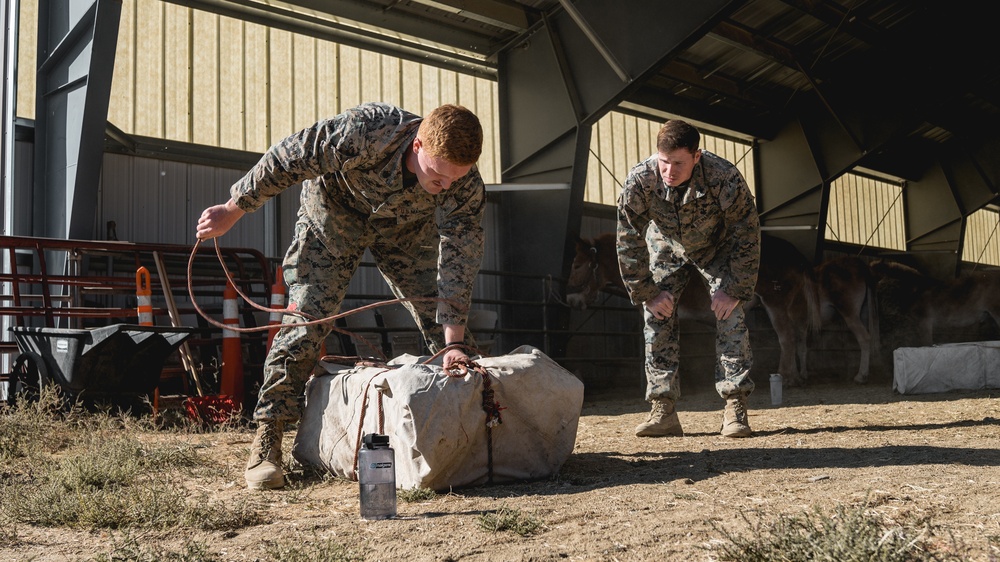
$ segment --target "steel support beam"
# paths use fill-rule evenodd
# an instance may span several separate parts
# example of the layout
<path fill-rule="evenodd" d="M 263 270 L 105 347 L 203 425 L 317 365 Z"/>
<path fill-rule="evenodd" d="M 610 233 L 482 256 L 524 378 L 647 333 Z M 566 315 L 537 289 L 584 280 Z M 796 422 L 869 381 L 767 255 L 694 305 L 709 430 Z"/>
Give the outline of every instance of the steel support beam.
<path fill-rule="evenodd" d="M 659 19 L 648 16 L 662 12 L 662 3 L 655 0 L 634 0 L 626 3 L 597 0 L 575 0 L 570 11 L 556 11 L 545 18 L 540 26 L 498 54 L 502 181 L 507 186 L 545 183 L 570 189 L 554 189 L 546 193 L 509 191 L 500 193 L 507 235 L 502 246 L 504 268 L 519 273 L 564 277 L 571 263 L 575 238 L 579 234 L 592 125 L 623 100 L 661 67 L 669 56 L 703 34 L 739 2 L 716 0 L 695 3 Z M 537 298 L 537 291 L 530 295 L 518 294 L 518 289 L 508 288 L 505 297 L 514 300 Z M 539 319 L 507 314 L 527 327 L 541 325 Z M 560 325 L 565 318 L 549 318 L 547 326 Z M 640 28 L 642 33 L 625 33 L 621 30 Z"/>
<path fill-rule="evenodd" d="M 122 2 L 118 0 L 52 0 L 39 3 L 36 85 L 34 178 L 31 235 L 64 239 L 86 239 L 92 237 L 104 147 L 104 141 Z"/>
<path fill-rule="evenodd" d="M 0 30 L 2 30 L 2 43 L 0 43 L 0 66 L 2 70 L 4 82 L 0 94 L 0 117 L 3 123 L 0 144 L 0 190 L 2 190 L 3 234 L 8 235 L 13 234 L 15 226 L 14 199 L 14 156 L 16 104 L 18 29 L 18 0 L 4 0 L 0 9 Z M 2 268 L 8 268 L 9 264 L 3 264 Z"/>

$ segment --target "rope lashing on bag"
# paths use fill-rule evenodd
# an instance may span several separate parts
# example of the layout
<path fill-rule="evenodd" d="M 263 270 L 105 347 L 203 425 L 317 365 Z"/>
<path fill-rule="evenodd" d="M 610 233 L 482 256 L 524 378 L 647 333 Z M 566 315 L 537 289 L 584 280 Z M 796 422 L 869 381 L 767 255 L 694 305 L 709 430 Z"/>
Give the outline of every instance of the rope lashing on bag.
<path fill-rule="evenodd" d="M 392 370 L 392 368 L 385 368 L 371 376 L 366 383 L 364 395 L 363 395 L 354 450 L 353 466 L 353 475 L 352 480 L 357 481 L 358 477 L 358 464 L 359 456 L 362 440 L 362 434 L 365 416 L 368 404 L 369 391 L 372 383 L 375 378 Z M 383 400 L 384 389 L 377 386 L 377 401 L 378 415 L 377 434 L 384 434 L 384 415 Z"/>
<path fill-rule="evenodd" d="M 504 409 L 495 399 L 495 393 L 492 387 L 491 377 L 488 371 L 480 365 L 472 363 L 474 370 L 481 375 L 483 381 L 482 400 L 482 406 L 486 416 L 485 424 L 487 440 L 487 459 L 488 483 L 493 485 L 493 477 L 494 473 L 493 462 L 493 445 L 492 432 L 494 427 L 503 423 L 500 411 Z"/>

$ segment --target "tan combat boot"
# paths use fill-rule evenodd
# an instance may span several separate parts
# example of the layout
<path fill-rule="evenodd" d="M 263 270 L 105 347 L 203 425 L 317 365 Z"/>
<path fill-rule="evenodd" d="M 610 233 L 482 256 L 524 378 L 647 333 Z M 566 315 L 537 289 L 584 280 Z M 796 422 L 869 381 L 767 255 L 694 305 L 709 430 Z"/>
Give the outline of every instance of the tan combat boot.
<path fill-rule="evenodd" d="M 282 421 L 268 420 L 260 421 L 251 449 L 250 456 L 246 467 L 245 478 L 249 490 L 271 489 L 283 487 L 285 483 L 281 466 L 282 462 L 282 452 L 281 447 L 284 425 Z"/>
<path fill-rule="evenodd" d="M 683 436 L 683 431 L 676 412 L 673 400 L 665 399 L 654 399 L 652 402 L 652 408 L 648 419 L 644 422 L 636 427 L 636 436 L 642 437 Z"/>
<path fill-rule="evenodd" d="M 748 437 L 752 435 L 752 431 L 750 427 L 746 407 L 746 399 L 745 395 L 739 394 L 728 398 L 724 413 L 723 422 L 721 432 L 722 436 L 737 438 Z"/>

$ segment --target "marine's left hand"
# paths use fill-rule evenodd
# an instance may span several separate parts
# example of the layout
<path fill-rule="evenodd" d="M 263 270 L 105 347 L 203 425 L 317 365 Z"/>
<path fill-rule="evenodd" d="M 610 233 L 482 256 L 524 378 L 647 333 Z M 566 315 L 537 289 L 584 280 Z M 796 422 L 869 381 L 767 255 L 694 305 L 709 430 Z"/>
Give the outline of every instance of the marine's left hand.
<path fill-rule="evenodd" d="M 711 308 L 717 320 L 726 320 L 741 301 L 730 296 L 720 289 L 712 295 Z"/>

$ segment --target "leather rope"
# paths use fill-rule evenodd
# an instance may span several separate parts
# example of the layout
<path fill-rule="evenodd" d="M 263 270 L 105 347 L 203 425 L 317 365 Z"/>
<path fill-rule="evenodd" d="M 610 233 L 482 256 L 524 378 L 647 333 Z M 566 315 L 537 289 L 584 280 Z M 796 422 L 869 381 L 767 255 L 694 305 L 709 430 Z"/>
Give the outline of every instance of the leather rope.
<path fill-rule="evenodd" d="M 383 300 L 322 318 L 316 318 L 304 312 L 282 308 L 272 308 L 257 304 L 239 288 L 225 262 L 217 238 L 213 238 L 214 243 L 219 262 L 227 280 L 236 290 L 237 294 L 254 308 L 262 312 L 296 316 L 305 321 L 285 324 L 242 327 L 223 324 L 209 316 L 198 304 L 194 296 L 192 279 L 193 263 L 201 240 L 196 240 L 188 261 L 188 277 L 187 281 L 188 295 L 195 310 L 209 324 L 217 328 L 239 333 L 263 332 L 276 328 L 280 329 L 288 327 L 297 328 L 321 324 L 328 324 L 331 331 L 350 336 L 354 342 L 360 341 L 377 354 L 378 358 L 384 362 L 388 359 L 382 351 L 363 338 L 356 337 L 354 333 L 333 325 L 336 320 L 371 309 L 399 303 L 424 301 L 433 302 L 450 302 L 454 304 L 452 300 L 439 297 L 405 297 Z M 365 358 L 358 356 L 342 356 L 326 355 L 322 359 L 365 361 Z M 446 346 L 427 361 L 433 360 L 451 347 Z M 462 345 L 466 350 L 472 347 Z M 482 355 L 476 348 L 474 351 Z"/>

